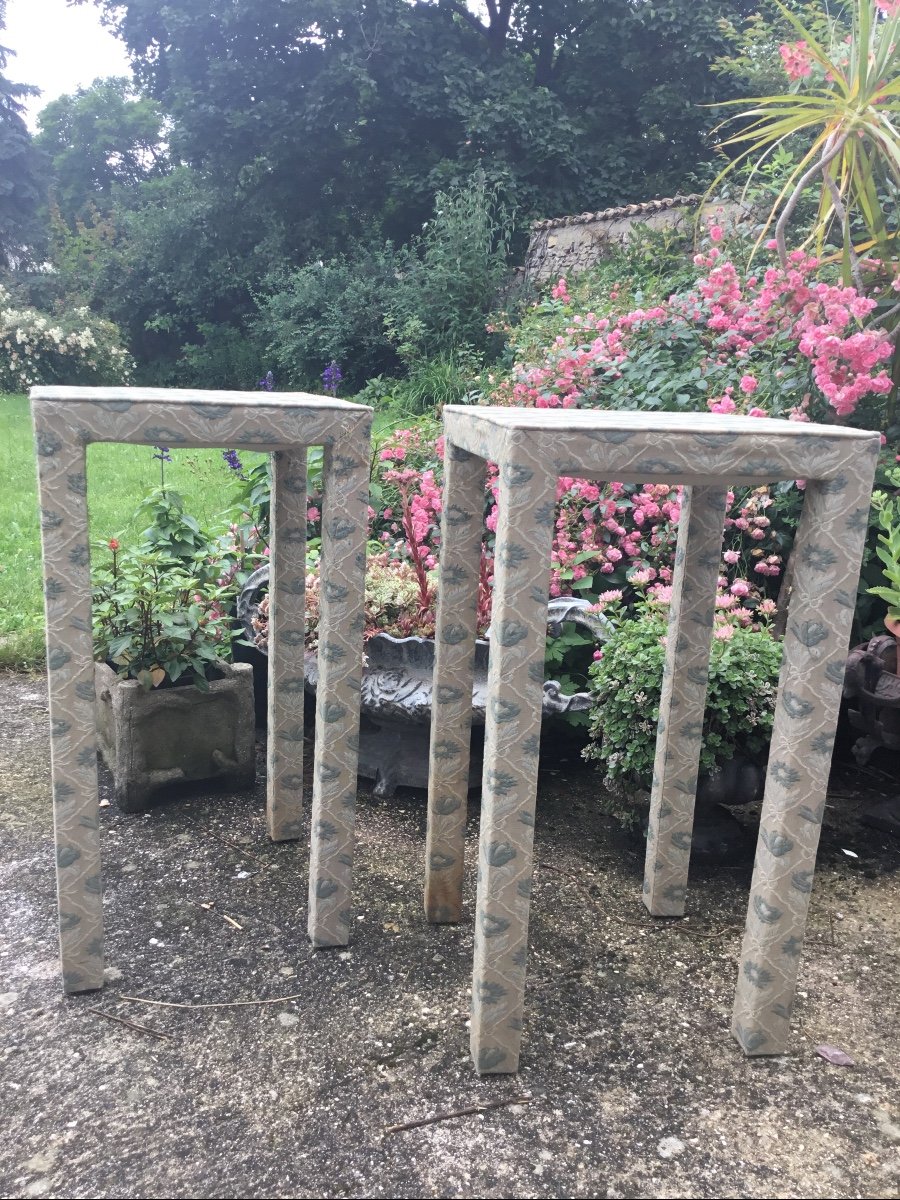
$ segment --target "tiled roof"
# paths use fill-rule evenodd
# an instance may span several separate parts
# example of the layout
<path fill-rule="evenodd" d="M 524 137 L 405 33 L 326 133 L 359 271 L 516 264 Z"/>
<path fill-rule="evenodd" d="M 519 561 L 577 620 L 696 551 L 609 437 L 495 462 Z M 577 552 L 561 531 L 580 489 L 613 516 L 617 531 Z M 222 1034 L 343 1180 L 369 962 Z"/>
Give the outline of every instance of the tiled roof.
<path fill-rule="evenodd" d="M 570 216 L 549 219 L 534 222 L 531 227 L 533 231 L 568 226 L 647 215 L 675 207 L 687 207 L 699 204 L 703 197 L 698 194 L 692 194 L 660 199 L 642 203 L 631 204 Z"/>

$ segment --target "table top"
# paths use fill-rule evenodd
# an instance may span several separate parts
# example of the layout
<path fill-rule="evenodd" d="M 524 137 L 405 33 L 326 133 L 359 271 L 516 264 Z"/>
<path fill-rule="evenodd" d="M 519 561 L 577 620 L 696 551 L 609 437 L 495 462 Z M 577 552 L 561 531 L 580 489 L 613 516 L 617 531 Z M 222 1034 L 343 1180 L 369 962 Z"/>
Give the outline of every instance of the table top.
<path fill-rule="evenodd" d="M 480 424 L 499 429 L 576 433 L 594 431 L 612 431 L 674 434 L 748 434 L 767 439 L 772 436 L 808 438 L 812 436 L 865 441 L 880 437 L 877 432 L 850 428 L 844 426 L 708 413 L 681 413 L 642 411 L 616 411 L 600 409 L 543 409 L 499 406 L 447 405 L 443 410 L 445 419 L 450 418 L 449 423 L 462 419 L 464 423 Z"/>
<path fill-rule="evenodd" d="M 370 408 L 331 396 L 316 395 L 301 392 L 233 391 L 194 390 L 176 388 L 43 386 L 31 388 L 30 395 L 32 401 L 71 402 L 125 402 L 181 405 L 240 406 L 251 408 L 268 408 L 336 410 L 370 414 Z"/>

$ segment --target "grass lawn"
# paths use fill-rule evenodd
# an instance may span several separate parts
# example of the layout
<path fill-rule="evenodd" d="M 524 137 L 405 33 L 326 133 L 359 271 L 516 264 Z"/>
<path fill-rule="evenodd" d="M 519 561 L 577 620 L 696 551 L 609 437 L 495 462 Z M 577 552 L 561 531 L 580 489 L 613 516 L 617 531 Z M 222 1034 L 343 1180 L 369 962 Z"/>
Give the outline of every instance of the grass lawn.
<path fill-rule="evenodd" d="M 0 397 L 0 446 L 4 451 L 5 465 L 0 486 L 0 667 L 20 668 L 38 663 L 43 659 L 43 602 L 41 592 L 41 566 L 35 459 L 27 396 Z M 122 535 L 127 543 L 145 527 L 136 511 L 140 502 L 160 481 L 160 466 L 151 447 L 119 444 L 95 444 L 88 447 L 88 499 L 92 540 Z M 218 450 L 171 450 L 173 462 L 166 465 L 166 485 L 184 496 L 187 510 L 206 528 L 215 529 L 224 523 L 223 513 L 235 502 L 236 494 L 231 474 Z M 249 464 L 263 456 L 248 453 L 241 456 Z"/>
<path fill-rule="evenodd" d="M 39 522 L 37 506 L 36 469 L 29 404 L 26 396 L 0 396 L 0 447 L 5 457 L 5 469 L 0 480 L 0 668 L 19 669 L 41 663 L 44 655 Z M 126 543 L 145 527 L 136 510 L 139 504 L 160 481 L 160 465 L 151 447 L 101 443 L 88 446 L 88 500 L 92 540 L 121 536 Z M 209 531 L 216 533 L 225 522 L 225 513 L 237 501 L 233 478 L 219 450 L 171 450 L 172 462 L 166 465 L 166 485 L 184 496 L 187 510 Z M 383 432 L 399 422 L 388 413 L 377 413 L 374 424 L 375 432 Z M 241 452 L 242 461 L 249 465 L 263 457 L 259 454 Z"/>

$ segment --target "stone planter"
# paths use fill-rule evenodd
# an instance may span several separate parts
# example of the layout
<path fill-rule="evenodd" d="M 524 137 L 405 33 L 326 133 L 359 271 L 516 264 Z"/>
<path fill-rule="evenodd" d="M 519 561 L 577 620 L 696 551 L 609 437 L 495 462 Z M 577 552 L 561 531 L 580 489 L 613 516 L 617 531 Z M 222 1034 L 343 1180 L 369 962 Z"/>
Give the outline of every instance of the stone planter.
<path fill-rule="evenodd" d="M 216 781 L 228 791 L 250 788 L 255 778 L 255 761 L 252 668 L 246 664 L 222 664 L 223 678 L 211 681 L 208 693 L 191 686 L 145 691 L 137 681 L 120 678 L 106 663 L 95 663 L 98 741 L 102 757 L 113 774 L 116 802 L 125 812 L 143 811 L 156 793 L 170 785 L 196 781 Z"/>
<path fill-rule="evenodd" d="M 898 645 L 897 634 L 885 620 L 891 634 L 878 635 L 851 650 L 845 667 L 844 693 L 850 726 L 860 735 L 853 744 L 852 752 L 859 766 L 865 766 L 880 748 L 895 752 L 900 751 L 900 677 L 897 673 Z M 896 794 L 869 802 L 860 815 L 861 823 L 900 838 L 900 796 Z"/>
<path fill-rule="evenodd" d="M 851 726 L 859 735 L 853 746 L 853 755 L 861 766 L 866 765 L 879 747 L 900 751 L 900 678 L 897 673 L 898 644 L 894 636 L 883 634 L 874 637 L 852 649 L 846 661 L 843 694 L 848 703 L 848 715 Z"/>
<path fill-rule="evenodd" d="M 413 636 L 400 639 L 381 632 L 368 639 L 361 688 L 361 707 L 359 775 L 374 781 L 375 795 L 392 796 L 398 786 L 427 787 L 435 644 L 431 638 Z M 481 785 L 481 748 L 485 718 L 489 640 L 476 641 L 472 705 L 473 753 L 470 768 L 470 787 Z M 609 629 L 609 620 L 590 610 L 590 603 L 571 596 L 551 601 L 548 610 L 548 636 L 559 636 L 564 622 L 571 621 L 586 627 L 599 642 L 604 639 Z M 268 587 L 268 564 L 252 573 L 238 599 L 237 615 L 249 640 L 256 636 L 251 623 L 261 597 Z M 590 708 L 590 693 L 563 694 L 559 684 L 550 680 L 544 684 L 544 717 Z M 316 651 L 308 651 L 305 656 L 306 690 L 315 694 L 319 674 Z"/>

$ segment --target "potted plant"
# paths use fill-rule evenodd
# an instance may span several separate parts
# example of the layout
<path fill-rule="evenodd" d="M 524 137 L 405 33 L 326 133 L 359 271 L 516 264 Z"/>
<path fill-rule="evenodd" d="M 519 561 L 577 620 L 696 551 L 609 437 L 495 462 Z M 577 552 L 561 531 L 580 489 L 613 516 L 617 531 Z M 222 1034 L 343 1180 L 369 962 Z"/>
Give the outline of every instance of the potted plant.
<path fill-rule="evenodd" d="M 160 788 L 186 781 L 217 780 L 231 791 L 249 787 L 255 778 L 252 667 L 230 663 L 231 621 L 226 609 L 227 591 L 211 578 L 212 564 L 203 549 L 181 558 L 161 549 L 143 548 L 126 553 L 115 538 L 99 545 L 111 555 L 94 575 L 93 610 L 98 737 L 101 754 L 113 773 L 116 801 L 126 811 L 140 811 Z"/>
<path fill-rule="evenodd" d="M 731 593 L 721 592 L 712 640 L 692 852 L 718 855 L 733 849 L 741 840 L 737 823 L 717 806 L 747 804 L 762 797 L 769 740 L 773 722 L 782 647 L 767 628 L 776 606 L 765 600 L 754 613 L 727 601 Z M 668 597 L 662 588 L 647 593 L 646 599 L 624 621 L 616 618 L 617 599 L 610 600 L 614 628 L 591 670 L 591 689 L 594 702 L 590 717 L 590 740 L 583 757 L 602 762 L 609 794 L 601 803 L 624 824 L 637 824 L 643 816 L 652 781 L 668 623 Z"/>

